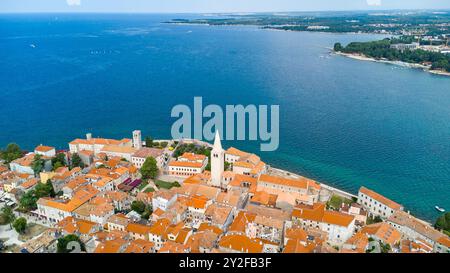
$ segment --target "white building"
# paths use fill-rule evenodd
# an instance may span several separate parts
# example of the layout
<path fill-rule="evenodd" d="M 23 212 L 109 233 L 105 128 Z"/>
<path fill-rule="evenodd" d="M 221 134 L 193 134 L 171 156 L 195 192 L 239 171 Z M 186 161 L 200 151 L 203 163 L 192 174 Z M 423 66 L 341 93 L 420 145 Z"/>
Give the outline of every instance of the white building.
<path fill-rule="evenodd" d="M 173 192 L 166 190 L 162 190 L 155 192 L 152 199 L 152 205 L 153 211 L 157 210 L 158 208 L 164 211 L 165 211 L 176 202 L 177 198 L 177 194 Z"/>
<path fill-rule="evenodd" d="M 34 151 L 36 155 L 37 154 L 48 157 L 54 157 L 56 155 L 56 151 L 54 147 L 47 146 L 43 146 L 42 144 L 38 146 L 37 146 Z"/>
<path fill-rule="evenodd" d="M 344 243 L 353 235 L 355 228 L 355 217 L 350 215 L 334 211 L 329 211 L 325 209 L 325 205 L 321 203 L 317 203 L 312 206 L 301 206 L 294 209 L 292 213 L 292 220 L 295 224 L 299 224 L 305 229 L 317 229 L 328 233 L 328 241 L 333 244 L 340 245 Z"/>
<path fill-rule="evenodd" d="M 403 206 L 371 190 L 364 187 L 361 187 L 358 193 L 358 198 L 357 203 L 361 205 L 368 211 L 369 215 L 375 216 L 379 216 L 384 219 L 389 218 L 395 211 L 399 210 L 403 210 Z"/>
<path fill-rule="evenodd" d="M 187 177 L 198 174 L 202 173 L 206 167 L 208 163 L 208 158 L 204 155 L 199 155 L 191 153 L 184 153 L 182 156 L 178 157 L 176 161 L 171 161 L 168 166 L 169 174 L 175 176 L 183 177 Z"/>
<path fill-rule="evenodd" d="M 418 239 L 423 240 L 431 245 L 435 248 L 439 245 L 439 242 L 441 242 L 446 238 L 448 239 L 447 235 L 440 232 L 435 229 L 430 225 L 421 220 L 418 219 L 406 212 L 402 211 L 396 211 L 387 219 L 387 223 L 389 224 L 398 230 L 406 237 L 412 240 L 416 240 Z"/>
<path fill-rule="evenodd" d="M 224 150 L 222 149 L 220 137 L 218 130 L 216 133 L 213 148 L 211 152 L 211 185 L 217 187 L 221 187 L 222 177 L 222 175 L 224 171 Z"/>
<path fill-rule="evenodd" d="M 131 158 L 131 163 L 132 161 L 133 165 L 140 169 L 145 161 L 148 157 L 152 157 L 156 160 L 158 168 L 160 168 L 161 169 L 164 165 L 164 158 L 163 153 L 165 152 L 161 149 L 153 148 L 142 147 L 133 154 Z"/>
<path fill-rule="evenodd" d="M 121 140 L 108 139 L 102 138 L 93 138 L 91 133 L 86 134 L 86 139 L 75 139 L 69 143 L 69 149 L 71 153 L 78 153 L 83 150 L 91 151 L 95 154 L 100 153 L 104 146 L 109 145 L 117 146 L 122 147 L 133 147 L 131 139 L 125 138 Z"/>

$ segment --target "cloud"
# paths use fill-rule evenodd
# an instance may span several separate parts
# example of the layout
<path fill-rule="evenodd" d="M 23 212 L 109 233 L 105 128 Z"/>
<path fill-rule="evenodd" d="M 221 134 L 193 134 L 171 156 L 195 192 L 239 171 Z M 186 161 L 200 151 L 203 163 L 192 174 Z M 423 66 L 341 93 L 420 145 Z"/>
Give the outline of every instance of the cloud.
<path fill-rule="evenodd" d="M 381 6 L 382 2 L 381 4 L 381 0 L 366 0 L 368 5 L 371 6 Z"/>
<path fill-rule="evenodd" d="M 81 4 L 81 0 L 66 0 L 67 4 L 67 5 L 72 6 L 80 6 Z"/>

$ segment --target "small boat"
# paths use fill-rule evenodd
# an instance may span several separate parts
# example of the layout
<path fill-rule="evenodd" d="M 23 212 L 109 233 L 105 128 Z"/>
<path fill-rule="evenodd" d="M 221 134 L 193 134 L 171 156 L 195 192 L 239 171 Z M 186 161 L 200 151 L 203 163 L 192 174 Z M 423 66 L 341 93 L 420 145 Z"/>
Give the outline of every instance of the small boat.
<path fill-rule="evenodd" d="M 435 206 L 435 209 L 440 212 L 445 212 L 445 209 L 438 206 Z"/>

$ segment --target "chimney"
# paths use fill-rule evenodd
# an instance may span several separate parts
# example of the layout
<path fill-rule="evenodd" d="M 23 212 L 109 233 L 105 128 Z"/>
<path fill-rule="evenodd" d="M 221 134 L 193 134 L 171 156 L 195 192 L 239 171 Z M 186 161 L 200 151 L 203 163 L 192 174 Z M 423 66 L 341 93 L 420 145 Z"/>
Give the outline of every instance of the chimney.
<path fill-rule="evenodd" d="M 92 138 L 92 134 L 91 133 L 87 133 L 86 135 L 86 139 L 89 140 L 93 139 Z"/>

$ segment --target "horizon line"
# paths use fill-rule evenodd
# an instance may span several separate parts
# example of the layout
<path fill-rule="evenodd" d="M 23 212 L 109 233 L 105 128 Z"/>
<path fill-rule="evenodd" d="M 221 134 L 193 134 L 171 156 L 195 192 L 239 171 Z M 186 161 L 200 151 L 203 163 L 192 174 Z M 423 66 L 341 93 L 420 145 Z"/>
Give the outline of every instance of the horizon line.
<path fill-rule="evenodd" d="M 415 9 L 406 9 L 408 8 L 400 9 L 364 9 L 342 10 L 316 10 L 294 11 L 247 11 L 211 12 L 180 12 L 150 11 L 130 11 L 126 12 L 118 11 L 0 11 L 0 14 L 62 14 L 60 13 L 69 14 L 203 14 L 251 14 L 274 13 L 313 13 L 322 12 L 326 13 L 337 12 L 383 12 L 406 11 L 450 11 L 450 7 L 448 8 L 437 8 Z"/>

